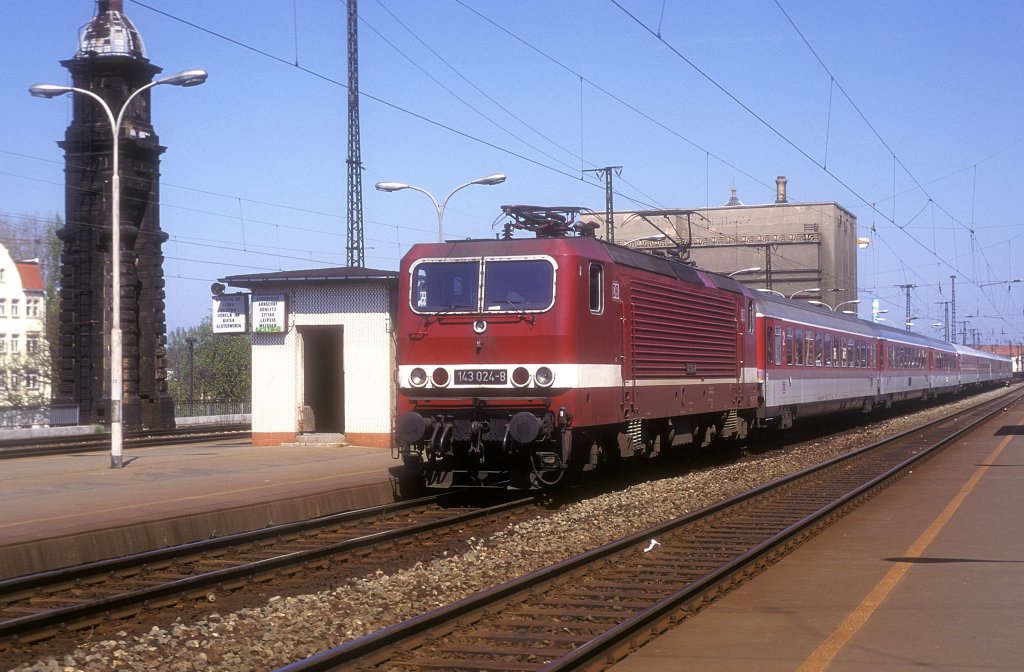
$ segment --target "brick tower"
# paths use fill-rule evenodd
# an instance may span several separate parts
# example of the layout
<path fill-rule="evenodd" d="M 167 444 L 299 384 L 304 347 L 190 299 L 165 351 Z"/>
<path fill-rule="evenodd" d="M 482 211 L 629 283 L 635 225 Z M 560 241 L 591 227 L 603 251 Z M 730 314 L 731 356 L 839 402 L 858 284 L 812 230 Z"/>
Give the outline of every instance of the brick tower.
<path fill-rule="evenodd" d="M 80 405 L 81 422 L 110 422 L 111 243 L 112 145 L 110 122 L 99 103 L 85 95 L 74 95 L 72 122 L 59 146 L 66 152 L 66 223 L 58 234 L 62 241 L 58 378 L 53 387 L 56 399 Z M 121 323 L 123 334 L 123 422 L 126 429 L 174 427 L 173 405 L 166 386 L 164 289 L 162 245 L 167 238 L 159 226 L 159 157 L 164 151 L 151 124 L 149 89 L 133 99 L 120 127 Z M 151 81 L 162 70 L 148 61 L 139 32 L 123 12 L 123 0 L 98 0 L 96 15 L 82 30 L 75 56 L 60 63 L 71 72 L 72 86 L 96 92 L 110 107 L 116 116 L 130 94 Z"/>

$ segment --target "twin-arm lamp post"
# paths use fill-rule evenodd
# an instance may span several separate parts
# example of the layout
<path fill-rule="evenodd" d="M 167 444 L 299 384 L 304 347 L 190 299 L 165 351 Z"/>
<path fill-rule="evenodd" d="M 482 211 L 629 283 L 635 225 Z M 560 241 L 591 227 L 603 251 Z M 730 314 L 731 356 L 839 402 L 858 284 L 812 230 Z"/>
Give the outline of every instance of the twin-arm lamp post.
<path fill-rule="evenodd" d="M 123 353 L 120 308 L 120 186 L 119 163 L 119 132 L 125 113 L 134 99 L 140 94 L 156 86 L 165 84 L 186 87 L 199 85 L 206 81 L 208 74 L 205 70 L 193 69 L 180 72 L 151 82 L 132 92 L 124 102 L 116 115 L 104 99 L 92 91 L 76 87 L 51 84 L 34 84 L 28 88 L 32 96 L 52 98 L 69 93 L 81 94 L 93 98 L 105 112 L 110 123 L 112 135 L 111 225 L 112 231 L 112 310 L 110 352 L 110 418 L 111 444 L 111 468 L 123 468 L 123 424 L 122 412 L 123 390 Z"/>
<path fill-rule="evenodd" d="M 374 185 L 378 191 L 389 192 L 410 189 L 427 195 L 431 200 L 437 213 L 438 223 L 438 242 L 443 242 L 443 214 L 448 201 L 455 193 L 464 188 L 474 185 L 482 185 L 489 186 L 499 184 L 506 180 L 506 175 L 497 173 L 467 182 L 457 187 L 451 191 L 440 205 L 434 196 L 424 188 L 399 182 L 379 182 Z"/>

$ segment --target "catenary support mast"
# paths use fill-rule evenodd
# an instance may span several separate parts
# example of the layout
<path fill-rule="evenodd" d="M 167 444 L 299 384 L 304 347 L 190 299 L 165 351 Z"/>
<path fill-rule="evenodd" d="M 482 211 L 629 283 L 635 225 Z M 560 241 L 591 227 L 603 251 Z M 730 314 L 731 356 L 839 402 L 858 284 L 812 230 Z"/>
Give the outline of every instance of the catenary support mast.
<path fill-rule="evenodd" d="M 360 140 L 358 69 L 357 0 L 348 0 L 347 7 L 348 47 L 348 147 L 347 170 L 347 267 L 365 267 L 363 230 L 363 217 L 361 175 L 362 170 Z"/>

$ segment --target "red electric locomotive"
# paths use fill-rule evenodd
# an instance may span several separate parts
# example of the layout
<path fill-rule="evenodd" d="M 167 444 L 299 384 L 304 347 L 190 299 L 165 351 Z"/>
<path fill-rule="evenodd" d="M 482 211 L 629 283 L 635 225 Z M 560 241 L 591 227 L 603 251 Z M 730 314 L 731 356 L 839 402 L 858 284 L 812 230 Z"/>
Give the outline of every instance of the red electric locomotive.
<path fill-rule="evenodd" d="M 397 329 L 398 405 L 396 440 L 405 466 L 434 487 L 461 485 L 534 489 L 563 483 L 602 462 L 715 436 L 744 435 L 758 406 L 754 297 L 732 279 L 699 271 L 683 263 L 626 248 L 595 238 L 592 227 L 575 223 L 579 209 L 505 206 L 511 220 L 502 239 L 453 241 L 413 246 L 401 264 Z M 531 230 L 537 237 L 512 239 L 511 229 Z"/>

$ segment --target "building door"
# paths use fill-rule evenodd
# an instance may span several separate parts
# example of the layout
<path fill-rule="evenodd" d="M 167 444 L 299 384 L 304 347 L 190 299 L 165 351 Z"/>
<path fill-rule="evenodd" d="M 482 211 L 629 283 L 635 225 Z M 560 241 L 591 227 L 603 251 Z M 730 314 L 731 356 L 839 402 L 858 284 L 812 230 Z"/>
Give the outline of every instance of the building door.
<path fill-rule="evenodd" d="M 345 429 L 344 400 L 343 326 L 303 326 L 298 328 L 302 343 L 304 385 L 303 390 L 303 404 L 312 410 L 315 420 L 315 432 L 320 433 L 343 433 Z"/>

